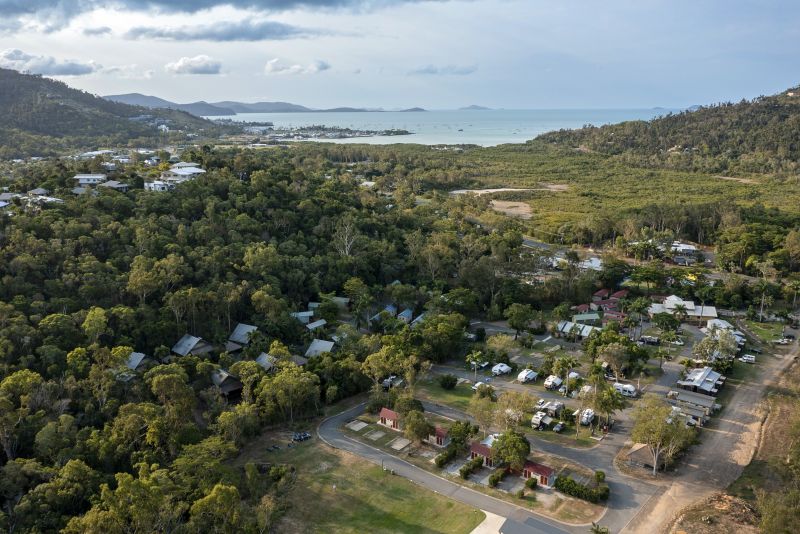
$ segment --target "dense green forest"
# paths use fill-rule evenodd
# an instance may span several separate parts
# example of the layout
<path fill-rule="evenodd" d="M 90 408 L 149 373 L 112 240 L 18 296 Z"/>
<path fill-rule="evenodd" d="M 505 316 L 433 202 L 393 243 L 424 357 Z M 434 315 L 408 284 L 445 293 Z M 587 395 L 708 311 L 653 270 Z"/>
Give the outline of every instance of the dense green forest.
<path fill-rule="evenodd" d="M 621 162 L 634 165 L 736 175 L 745 175 L 755 173 L 796 174 L 799 168 L 800 148 L 797 133 L 800 128 L 800 89 L 794 88 L 776 95 L 737 103 L 723 103 L 668 115 L 651 121 L 631 121 L 613 125 L 552 132 L 538 137 L 541 141 L 613 155 Z"/>
<path fill-rule="evenodd" d="M 169 141 L 186 140 L 186 133 L 215 135 L 224 130 L 211 122 L 180 111 L 168 110 L 156 110 L 112 102 L 91 94 L 73 89 L 61 82 L 8 69 L 0 69 L 0 113 L 4 117 L 0 124 L 0 159 L 33 156 L 50 156 L 81 149 L 90 150 L 98 147 L 155 145 Z M 156 124 L 163 124 L 176 131 L 169 134 L 160 133 Z M 134 120 L 146 114 L 150 119 Z"/>

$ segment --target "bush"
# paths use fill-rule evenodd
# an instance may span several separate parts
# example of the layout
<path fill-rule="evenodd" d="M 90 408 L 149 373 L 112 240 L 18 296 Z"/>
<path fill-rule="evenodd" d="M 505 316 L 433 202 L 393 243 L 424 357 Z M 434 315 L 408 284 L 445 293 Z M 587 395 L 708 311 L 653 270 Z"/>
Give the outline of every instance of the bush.
<path fill-rule="evenodd" d="M 516 493 L 517 498 L 522 499 L 526 498 L 525 497 L 525 493 L 523 489 L 519 489 Z"/>
<path fill-rule="evenodd" d="M 483 464 L 483 458 L 479 456 L 468 461 L 459 471 L 461 478 L 467 479 L 471 473 L 480 468 Z"/>
<path fill-rule="evenodd" d="M 442 388 L 446 390 L 450 390 L 454 389 L 457 385 L 458 379 L 455 375 L 449 374 L 440 375 L 438 379 L 439 384 Z"/>
<path fill-rule="evenodd" d="M 455 458 L 458 451 L 458 447 L 451 443 L 443 452 L 436 456 L 435 460 L 435 464 L 438 468 L 442 468 Z"/>
<path fill-rule="evenodd" d="M 525 483 L 526 487 L 532 490 L 536 489 L 538 485 L 538 480 L 534 477 L 530 477 L 532 478 L 527 479 Z"/>
<path fill-rule="evenodd" d="M 595 472 L 595 479 L 598 484 L 602 484 L 605 480 L 606 476 L 604 471 L 600 470 L 596 471 Z"/>
<path fill-rule="evenodd" d="M 493 488 L 497 486 L 504 477 L 506 473 L 506 468 L 499 468 L 494 471 L 489 477 L 488 482 L 489 486 Z"/>
<path fill-rule="evenodd" d="M 554 485 L 557 490 L 568 495 L 595 503 L 602 501 L 607 500 L 610 491 L 607 485 L 598 486 L 597 488 L 590 488 L 573 480 L 572 478 L 561 476 L 557 477 Z"/>
<path fill-rule="evenodd" d="M 400 396 L 395 402 L 393 409 L 399 414 L 404 416 L 412 411 L 424 412 L 424 408 L 422 402 L 409 396 Z"/>

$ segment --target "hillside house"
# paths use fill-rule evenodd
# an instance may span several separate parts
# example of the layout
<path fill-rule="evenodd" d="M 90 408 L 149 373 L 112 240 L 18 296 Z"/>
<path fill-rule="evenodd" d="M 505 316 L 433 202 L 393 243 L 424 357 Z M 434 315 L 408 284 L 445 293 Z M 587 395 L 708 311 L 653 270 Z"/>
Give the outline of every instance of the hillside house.
<path fill-rule="evenodd" d="M 259 329 L 255 326 L 242 323 L 238 323 L 230 335 L 225 345 L 225 350 L 228 352 L 237 352 L 241 350 L 249 344 L 251 335 Z"/>
<path fill-rule="evenodd" d="M 181 356 L 187 356 L 189 353 L 197 356 L 209 353 L 214 350 L 214 346 L 206 341 L 199 337 L 193 336 L 187 333 L 172 347 L 172 352 Z"/>
<path fill-rule="evenodd" d="M 227 397 L 237 394 L 241 391 L 243 386 L 239 379 L 222 369 L 218 369 L 212 372 L 211 377 L 213 384 L 218 387 L 223 395 Z"/>
<path fill-rule="evenodd" d="M 97 188 L 105 188 L 117 191 L 122 193 L 126 193 L 129 189 L 129 185 L 115 180 L 110 180 L 105 182 L 97 184 Z"/>
<path fill-rule="evenodd" d="M 107 178 L 107 174 L 76 174 L 73 178 L 77 183 L 78 186 L 95 186 L 100 184 L 106 182 Z"/>

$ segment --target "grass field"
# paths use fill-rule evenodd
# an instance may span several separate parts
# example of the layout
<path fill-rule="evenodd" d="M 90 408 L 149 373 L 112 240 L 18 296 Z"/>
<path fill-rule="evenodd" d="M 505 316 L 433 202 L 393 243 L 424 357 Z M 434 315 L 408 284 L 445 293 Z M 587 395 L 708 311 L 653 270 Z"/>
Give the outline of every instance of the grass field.
<path fill-rule="evenodd" d="M 403 478 L 387 474 L 381 468 L 348 453 L 331 449 L 315 439 L 289 449 L 268 453 L 263 448 L 270 439 L 260 440 L 261 446 L 249 446 L 237 462 L 255 461 L 292 464 L 297 470 L 297 478 L 286 500 L 290 505 L 275 532 L 294 533 L 319 532 L 332 533 L 451 533 L 455 534 L 471 532 L 486 516 L 482 512 L 424 489 Z"/>
<path fill-rule="evenodd" d="M 441 387 L 436 380 L 429 379 L 420 382 L 417 386 L 417 396 L 418 396 L 435 403 L 447 405 L 465 412 L 474 393 L 471 388 L 470 384 L 463 383 L 458 385 L 453 390 L 446 390 Z"/>
<path fill-rule="evenodd" d="M 759 337 L 762 342 L 769 342 L 781 337 L 783 330 L 783 323 L 771 322 L 764 322 L 764 323 L 748 320 L 746 323 L 748 329 Z"/>

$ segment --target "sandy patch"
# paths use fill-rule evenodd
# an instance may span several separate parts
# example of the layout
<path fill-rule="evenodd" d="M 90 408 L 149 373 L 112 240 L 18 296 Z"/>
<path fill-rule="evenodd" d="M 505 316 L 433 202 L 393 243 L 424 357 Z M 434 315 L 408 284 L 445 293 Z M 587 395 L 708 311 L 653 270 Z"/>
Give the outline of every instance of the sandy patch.
<path fill-rule="evenodd" d="M 507 518 L 484 511 L 486 517 L 483 522 L 478 525 L 470 534 L 500 534 L 500 529 L 505 522 Z"/>
<path fill-rule="evenodd" d="M 733 181 L 744 184 L 757 184 L 758 182 L 754 180 L 745 178 L 734 177 L 724 176 L 717 176 L 717 178 L 722 180 Z"/>
<path fill-rule="evenodd" d="M 492 209 L 505 215 L 525 220 L 532 218 L 532 209 L 529 204 L 522 202 L 510 201 L 492 200 L 491 205 Z"/>
<path fill-rule="evenodd" d="M 397 438 L 390 442 L 390 446 L 393 450 L 400 451 L 406 447 L 410 444 L 410 440 L 403 438 Z"/>
<path fill-rule="evenodd" d="M 347 428 L 356 432 L 360 431 L 367 426 L 368 426 L 366 422 L 355 420 L 353 421 L 352 421 L 346 425 Z"/>
<path fill-rule="evenodd" d="M 507 188 L 509 187 L 499 188 L 471 189 L 461 189 L 450 191 L 450 195 L 461 195 L 471 193 L 479 196 L 489 194 L 507 192 L 518 192 L 541 191 L 563 192 L 568 190 L 569 186 L 566 184 L 556 184 L 540 183 L 538 188 Z"/>

